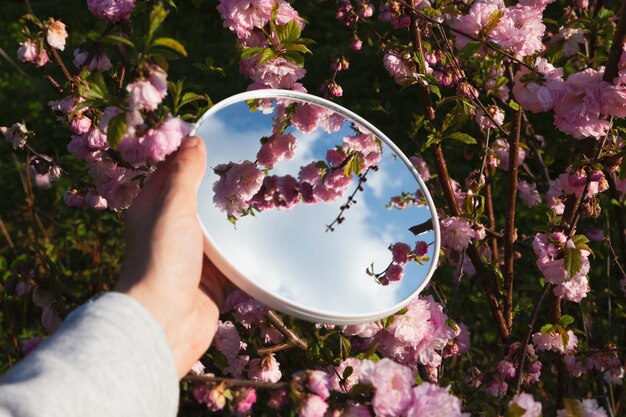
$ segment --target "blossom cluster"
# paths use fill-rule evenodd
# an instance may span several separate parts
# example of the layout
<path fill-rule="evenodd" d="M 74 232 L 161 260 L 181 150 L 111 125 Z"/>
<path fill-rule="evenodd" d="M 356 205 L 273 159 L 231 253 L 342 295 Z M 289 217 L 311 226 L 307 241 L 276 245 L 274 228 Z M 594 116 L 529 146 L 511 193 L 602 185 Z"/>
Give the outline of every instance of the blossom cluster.
<path fill-rule="evenodd" d="M 590 266 L 588 258 L 590 254 L 589 250 L 580 247 L 577 243 L 560 232 L 552 233 L 537 233 L 533 242 L 533 249 L 538 258 L 536 262 L 538 267 L 548 282 L 555 285 L 553 292 L 558 297 L 579 303 L 590 290 L 587 277 Z M 577 264 L 578 268 L 566 268 L 566 258 L 569 264 Z"/>
<path fill-rule="evenodd" d="M 266 174 L 259 168 L 259 164 L 269 170 L 282 160 L 289 160 L 293 158 L 297 143 L 294 133 L 287 133 L 286 128 L 291 126 L 301 133 L 310 133 L 319 127 L 329 132 L 334 132 L 341 128 L 345 119 L 341 117 L 337 118 L 335 113 L 319 106 L 305 103 L 291 103 L 294 107 L 292 116 L 287 114 L 285 104 L 277 105 L 272 135 L 261 139 L 261 146 L 254 163 L 246 160 L 217 165 L 213 170 L 219 177 L 213 185 L 214 196 L 213 201 L 217 208 L 226 213 L 230 218 L 237 219 L 251 209 L 259 211 L 277 208 L 288 209 L 300 203 L 334 202 L 343 196 L 347 188 L 353 181 L 353 173 L 363 173 L 370 169 L 375 169 L 381 158 L 382 149 L 380 141 L 373 134 L 354 127 L 355 133 L 344 137 L 341 145 L 328 150 L 325 161 L 314 161 L 300 168 L 297 179 L 291 175 L 278 176 Z"/>

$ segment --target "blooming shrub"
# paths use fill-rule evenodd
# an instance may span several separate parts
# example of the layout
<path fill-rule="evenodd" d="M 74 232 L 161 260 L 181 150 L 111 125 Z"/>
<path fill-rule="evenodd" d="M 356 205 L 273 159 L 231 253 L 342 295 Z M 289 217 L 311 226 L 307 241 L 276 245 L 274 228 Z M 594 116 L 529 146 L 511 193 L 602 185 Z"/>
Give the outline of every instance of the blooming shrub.
<path fill-rule="evenodd" d="M 433 279 L 421 295 L 399 312 L 378 322 L 347 326 L 305 323 L 272 310 L 238 290 L 225 303 L 214 342 L 182 384 L 181 416 L 218 412 L 224 415 L 370 416 L 604 416 L 625 414 L 623 378 L 626 272 L 624 132 L 626 112 L 626 16 L 621 16 L 618 2 L 515 1 L 339 0 L 312 1 L 262 0 L 144 0 L 71 0 L 50 5 L 10 2 L 2 6 L 0 83 L 0 130 L 6 142 L 0 156 L 0 271 L 2 295 L 2 370 L 7 369 L 59 326 L 70 311 L 94 294 L 111 288 L 121 260 L 121 216 L 158 165 L 177 150 L 195 122 L 215 101 L 244 90 L 281 88 L 318 94 L 347 106 L 379 126 L 408 156 L 426 184 L 439 210 L 443 257 Z M 259 144 L 257 159 L 214 167 L 221 179 L 214 184 L 215 204 L 234 220 L 254 210 L 287 209 L 298 204 L 335 201 L 354 179 L 342 169 L 350 161 L 354 173 L 375 168 L 381 151 L 374 137 L 357 130 L 322 160 L 301 167 L 298 177 L 272 175 L 272 166 L 291 158 L 298 144 L 278 117 L 274 132 Z M 368 272 L 382 284 L 405 279 L 404 264 L 425 261 L 428 245 L 417 237 L 415 242 L 392 242 L 386 270 Z M 334 133 L 344 121 L 315 106 L 284 104 L 281 113 L 295 130 L 309 134 L 317 128 Z M 412 189 L 390 199 L 389 211 L 424 204 L 424 196 Z"/>

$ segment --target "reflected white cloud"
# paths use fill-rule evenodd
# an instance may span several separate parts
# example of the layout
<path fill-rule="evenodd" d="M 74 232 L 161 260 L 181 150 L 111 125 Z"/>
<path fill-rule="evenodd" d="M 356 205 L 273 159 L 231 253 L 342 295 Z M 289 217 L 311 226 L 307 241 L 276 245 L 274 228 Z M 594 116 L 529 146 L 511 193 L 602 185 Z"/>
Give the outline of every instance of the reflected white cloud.
<path fill-rule="evenodd" d="M 403 191 L 414 191 L 417 183 L 401 160 L 393 157 L 393 151 L 385 145 L 379 171 L 370 173 L 363 192 L 356 193 L 357 203 L 345 212 L 346 221 L 335 228 L 335 232 L 326 232 L 326 226 L 336 218 L 346 198 L 330 204 L 298 205 L 288 211 L 272 210 L 239 219 L 236 228 L 226 220 L 226 215 L 215 208 L 212 202 L 212 184 L 218 178 L 210 169 L 203 181 L 199 195 L 199 208 L 200 218 L 222 254 L 237 270 L 260 288 L 307 308 L 323 311 L 339 316 L 344 315 L 366 314 L 393 306 L 415 291 L 424 280 L 429 267 L 410 264 L 406 266 L 404 280 L 385 287 L 381 286 L 365 274 L 365 269 L 373 262 L 377 272 L 384 270 L 391 259 L 390 244 L 401 241 L 414 245 L 416 238 L 407 229 L 431 217 L 426 207 L 411 207 L 402 211 L 385 209 L 389 199 Z M 242 102 L 225 108 L 204 122 L 196 133 L 207 142 L 209 166 L 245 159 L 254 160 L 259 147 L 259 138 L 271 133 L 271 115 L 264 115 L 260 112 L 250 113 Z M 326 150 L 341 143 L 343 136 L 351 132 L 347 125 L 341 131 L 329 136 L 321 128 L 310 134 L 297 136 L 297 150 L 291 161 L 278 164 L 270 173 L 280 175 L 290 174 L 296 177 L 300 167 L 312 161 L 325 159 Z M 419 237 L 429 243 L 435 240 L 431 232 Z M 357 184 L 355 180 L 347 192 L 351 192 Z"/>

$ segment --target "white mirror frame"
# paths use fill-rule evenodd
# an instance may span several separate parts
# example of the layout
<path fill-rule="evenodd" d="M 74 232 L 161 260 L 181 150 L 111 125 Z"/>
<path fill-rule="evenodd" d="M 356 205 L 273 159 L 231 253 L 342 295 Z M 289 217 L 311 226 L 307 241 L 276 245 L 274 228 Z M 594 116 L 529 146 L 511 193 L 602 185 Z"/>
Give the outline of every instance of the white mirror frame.
<path fill-rule="evenodd" d="M 233 104 L 255 99 L 291 99 L 314 104 L 327 108 L 367 128 L 393 150 L 414 176 L 420 187 L 426 200 L 432 216 L 432 222 L 435 239 L 430 267 L 422 284 L 414 292 L 398 303 L 384 310 L 374 311 L 369 314 L 335 316 L 324 311 L 316 310 L 294 303 L 276 294 L 271 293 L 249 280 L 238 271 L 236 267 L 227 261 L 203 223 L 198 217 L 204 236 L 204 251 L 209 258 L 221 272 L 239 288 L 252 297 L 274 309 L 286 314 L 311 322 L 344 325 L 367 323 L 382 319 L 400 310 L 418 295 L 430 281 L 438 263 L 440 248 L 440 233 L 439 222 L 435 206 L 428 190 L 418 173 L 405 155 L 388 137 L 366 120 L 347 109 L 331 101 L 310 94 L 288 90 L 272 89 L 250 91 L 234 95 L 223 100 L 211 107 L 194 125 L 191 135 L 195 135 L 202 123 L 220 110 Z M 212 151 L 207 146 L 207 152 Z"/>

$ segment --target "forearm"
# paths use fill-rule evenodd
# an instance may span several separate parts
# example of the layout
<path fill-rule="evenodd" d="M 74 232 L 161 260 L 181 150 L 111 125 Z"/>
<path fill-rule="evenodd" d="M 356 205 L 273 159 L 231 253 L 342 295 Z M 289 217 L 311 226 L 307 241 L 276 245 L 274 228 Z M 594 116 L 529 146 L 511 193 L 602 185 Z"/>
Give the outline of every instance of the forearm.
<path fill-rule="evenodd" d="M 176 368 L 168 342 L 161 328 L 147 310 L 138 302 L 130 297 L 117 293 L 109 293 L 87 303 L 68 317 L 64 325 L 48 340 L 8 372 L 0 382 L 0 416 L 25 417 L 45 416 L 56 417 L 100 416 L 165 417 L 175 416 L 178 408 L 178 381 Z"/>

